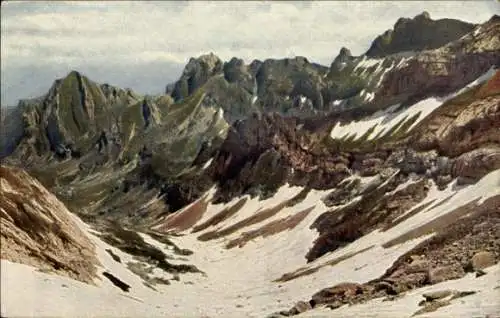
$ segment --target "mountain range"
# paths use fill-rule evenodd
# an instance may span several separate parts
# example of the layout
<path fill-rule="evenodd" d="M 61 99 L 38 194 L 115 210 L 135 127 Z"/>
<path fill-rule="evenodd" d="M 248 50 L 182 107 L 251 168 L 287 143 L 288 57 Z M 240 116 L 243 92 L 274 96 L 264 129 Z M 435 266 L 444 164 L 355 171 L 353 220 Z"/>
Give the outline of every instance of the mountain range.
<path fill-rule="evenodd" d="M 256 60 L 248 64 L 236 57 L 225 62 L 212 53 L 190 59 L 177 82 L 167 84 L 163 95 L 151 96 L 95 82 L 76 70 L 55 81 L 45 96 L 20 101 L 18 106 L 2 110 L 0 217 L 2 226 L 2 284 L 10 292 L 2 294 L 2 316 L 49 315 L 105 315 L 275 317 L 296 315 L 357 317 L 462 316 L 500 314 L 498 298 L 500 248 L 500 15 L 478 25 L 452 19 L 433 20 L 426 11 L 412 18 L 402 18 L 374 40 L 366 53 L 354 57 L 348 48 L 342 48 L 329 67 L 317 64 L 304 57 Z M 26 298 L 32 307 L 16 300 L 17 292 L 34 289 Z M 21 275 L 33 275 L 35 281 L 21 282 Z M 43 285 L 44 297 L 36 297 L 37 287 Z M 75 292 L 67 300 L 68 287 Z"/>

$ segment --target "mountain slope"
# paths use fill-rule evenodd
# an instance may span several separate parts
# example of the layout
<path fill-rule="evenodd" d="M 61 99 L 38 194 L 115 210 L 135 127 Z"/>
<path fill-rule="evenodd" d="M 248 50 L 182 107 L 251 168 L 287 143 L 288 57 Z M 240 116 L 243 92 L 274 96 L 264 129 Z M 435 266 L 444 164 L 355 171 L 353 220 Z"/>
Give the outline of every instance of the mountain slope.
<path fill-rule="evenodd" d="M 432 21 L 426 14 L 396 23 L 392 41 L 382 45 L 379 37 L 365 55 L 354 56 L 344 47 L 328 68 L 302 58 L 256 61 L 248 65 L 236 57 L 224 64 L 214 53 L 191 59 L 177 82 L 169 85 L 163 96 L 141 96 L 128 90 L 97 84 L 75 71 L 55 83 L 46 96 L 21 103 L 15 118 L 21 118 L 24 126 L 11 129 L 12 149 L 5 150 L 5 162 L 28 170 L 88 225 L 78 224 L 94 243 L 105 281 L 96 288 L 63 281 L 78 291 L 65 307 L 57 308 L 47 300 L 39 315 L 71 315 L 71 308 L 90 315 L 112 315 L 117 302 L 123 314 L 151 315 L 240 316 L 257 317 L 302 314 L 358 316 L 363 309 L 378 317 L 420 314 L 438 315 L 498 314 L 495 279 L 500 258 L 499 216 L 500 172 L 500 18 L 496 16 L 478 26 L 451 20 Z M 7 297 L 1 313 L 26 315 L 28 309 Z M 20 290 L 10 277 L 30 272 L 29 268 L 6 262 L 13 274 L 6 273 L 10 288 Z M 418 299 L 428 290 L 444 292 L 442 300 L 430 298 L 419 306 Z M 66 293 L 51 283 L 42 283 L 57 300 Z M 423 36 L 403 41 L 425 24 Z M 37 279 L 61 282 L 59 278 L 36 274 Z M 134 298 L 118 302 L 124 292 Z M 88 306 L 87 300 L 99 302 L 99 306 Z"/>
<path fill-rule="evenodd" d="M 415 186 L 426 179 L 418 178 L 402 184 L 395 189 L 371 186 L 372 190 L 343 204 L 329 207 L 323 199 L 330 191 L 311 191 L 304 195 L 301 187 L 282 187 L 276 196 L 267 200 L 246 198 L 232 217 L 215 222 L 213 218 L 245 198 L 237 198 L 228 204 L 210 204 L 201 210 L 202 216 L 183 232 L 182 236 L 171 236 L 167 246 L 158 232 L 140 233 L 137 243 L 130 238 L 139 235 L 128 231 L 129 242 L 124 245 L 109 240 L 110 229 L 101 228 L 98 233 L 77 222 L 96 246 L 102 273 L 109 273 L 128 287 L 123 290 L 102 276 L 96 288 L 60 277 L 35 272 L 29 267 L 2 260 L 2 284 L 10 293 L 2 293 L 2 315 L 97 315 L 168 315 L 174 317 L 213 315 L 222 316 L 263 317 L 275 311 L 293 308 L 287 315 L 296 313 L 303 305 L 294 306 L 298 300 L 312 298 L 312 312 L 322 316 L 330 314 L 324 303 L 336 308 L 347 302 L 364 304 L 337 309 L 343 316 L 351 317 L 367 315 L 381 317 L 408 317 L 420 309 L 418 303 L 424 293 L 451 290 L 450 295 L 462 295 L 461 300 L 454 300 L 436 312 L 438 317 L 450 313 L 498 314 L 494 277 L 499 273 L 498 265 L 490 266 L 500 259 L 497 234 L 500 169 L 483 177 L 477 184 L 457 189 L 455 181 L 442 192 L 432 183 L 426 195 L 419 197 L 405 215 L 399 215 L 392 209 L 390 218 L 396 222 L 387 223 L 385 228 L 368 233 L 351 243 L 308 264 L 303 259 L 318 234 L 309 225 L 326 214 L 342 213 L 345 208 L 368 199 L 378 192 L 377 198 L 388 197 L 391 205 L 400 205 Z M 176 270 L 161 267 L 148 259 L 154 251 L 178 266 Z M 195 203 L 177 213 L 185 220 L 200 212 Z M 222 231 L 231 227 L 235 230 L 217 238 L 207 240 L 202 238 L 215 230 Z M 182 272 L 182 264 L 194 264 L 203 274 Z M 172 245 L 187 248 L 195 252 L 178 254 L 172 250 Z M 480 253 L 493 256 L 483 264 L 475 260 Z M 159 225 L 169 224 L 167 217 L 155 226 L 156 230 L 169 230 Z M 373 184 L 373 178 L 358 178 L 363 185 Z M 350 294 L 347 286 L 358 288 L 363 292 Z M 196 227 L 210 220 L 210 226 L 201 230 Z M 33 280 L 14 280 L 30 274 Z M 22 305 L 17 296 L 22 290 L 24 295 Z M 382 296 L 392 301 L 380 305 Z M 265 212 L 267 207 L 273 207 L 273 213 Z M 481 277 L 473 275 L 481 268 Z M 397 173 L 390 180 L 398 180 Z M 202 200 L 210 200 L 212 193 Z M 421 279 L 430 274 L 426 282 Z M 399 297 L 391 300 L 395 292 Z"/>
<path fill-rule="evenodd" d="M 26 264 L 65 275 L 84 282 L 91 283 L 96 273 L 95 265 L 99 264 L 94 252 L 94 246 L 86 236 L 77 226 L 65 206 L 59 201 L 38 182 L 23 171 L 12 167 L 0 166 L 0 183 L 1 187 L 0 198 L 1 228 L 1 254 L 3 259 Z"/>

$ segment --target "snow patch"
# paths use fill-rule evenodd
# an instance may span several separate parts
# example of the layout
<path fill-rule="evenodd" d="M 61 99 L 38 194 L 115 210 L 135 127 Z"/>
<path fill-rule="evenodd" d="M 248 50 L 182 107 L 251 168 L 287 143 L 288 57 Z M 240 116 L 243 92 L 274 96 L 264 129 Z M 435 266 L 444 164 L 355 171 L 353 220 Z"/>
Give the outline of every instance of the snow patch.
<path fill-rule="evenodd" d="M 477 79 L 466 85 L 466 87 L 460 90 L 457 94 L 457 95 L 468 89 L 472 87 L 483 83 L 489 80 L 494 76 L 497 71 L 497 69 L 496 68 L 492 66 L 488 71 L 477 78 Z"/>
<path fill-rule="evenodd" d="M 333 102 L 333 106 L 338 106 L 345 100 L 334 100 Z"/>
<path fill-rule="evenodd" d="M 396 69 L 400 69 L 406 66 L 407 66 L 407 61 L 411 59 L 410 58 L 406 58 L 405 57 L 401 58 L 401 59 L 396 66 Z"/>
<path fill-rule="evenodd" d="M 368 135 L 367 139 L 370 140 L 374 139 L 376 135 L 381 136 L 384 132 L 388 132 L 393 127 L 397 124 L 418 115 L 418 117 L 408 130 L 410 130 L 443 102 L 434 98 L 429 98 L 418 103 L 404 110 L 394 113 L 392 111 L 393 109 L 398 107 L 400 105 L 395 105 L 385 111 L 379 112 L 366 119 L 356 122 L 352 122 L 346 125 L 342 125 L 339 121 L 334 127 L 330 135 L 335 139 L 340 139 L 344 136 L 350 136 L 355 135 L 354 140 L 358 139 L 370 130 L 373 131 Z"/>
<path fill-rule="evenodd" d="M 475 184 L 457 189 L 456 180 L 449 185 L 445 191 L 438 191 L 437 187 L 433 186 L 424 200 L 418 206 L 434 200 L 431 206 L 399 224 L 389 230 L 389 232 L 405 233 L 414 229 L 450 212 L 475 200 L 479 199 L 477 205 L 481 204 L 488 198 L 496 195 L 500 195 L 500 168 L 486 175 Z M 452 195 L 453 195 L 453 200 L 445 200 Z"/>
<path fill-rule="evenodd" d="M 365 92 L 365 98 L 364 100 L 368 102 L 373 100 L 375 96 L 375 93 L 371 92 Z"/>
<path fill-rule="evenodd" d="M 432 97 L 422 100 L 407 108 L 398 112 L 393 112 L 400 105 L 394 105 L 384 110 L 378 112 L 362 120 L 343 125 L 338 121 L 331 132 L 330 136 L 335 139 L 340 139 L 345 138 L 355 135 L 354 141 L 358 139 L 370 130 L 372 130 L 367 139 L 372 141 L 376 136 L 380 136 L 389 131 L 396 125 L 408 120 L 414 116 L 419 116 L 407 130 L 408 132 L 412 129 L 432 112 L 448 100 L 454 98 L 465 90 L 471 87 L 479 84 L 490 79 L 495 74 L 496 70 L 493 66 L 489 70 L 470 83 L 464 88 L 445 97 L 441 98 Z M 362 92 L 366 92 L 364 89 Z M 399 130 L 398 128 L 395 132 Z"/>
<path fill-rule="evenodd" d="M 223 108 L 219 108 L 218 111 L 218 118 L 220 119 L 224 119 L 224 112 Z"/>
<path fill-rule="evenodd" d="M 364 68 L 363 72 L 368 68 L 369 68 L 382 62 L 384 60 L 382 59 L 376 59 L 368 58 L 365 56 L 363 56 L 363 57 L 355 67 L 353 71 L 353 72 L 357 70 L 359 68 Z"/>
<path fill-rule="evenodd" d="M 479 34 L 481 31 L 481 26 L 478 27 L 474 30 L 473 35 L 475 36 L 479 35 Z"/>
<path fill-rule="evenodd" d="M 202 168 L 204 170 L 206 170 L 210 165 L 213 161 L 213 158 L 210 158 L 204 165 Z"/>
<path fill-rule="evenodd" d="M 258 96 L 253 96 L 252 99 L 251 103 L 253 106 L 256 102 L 258 98 Z"/>

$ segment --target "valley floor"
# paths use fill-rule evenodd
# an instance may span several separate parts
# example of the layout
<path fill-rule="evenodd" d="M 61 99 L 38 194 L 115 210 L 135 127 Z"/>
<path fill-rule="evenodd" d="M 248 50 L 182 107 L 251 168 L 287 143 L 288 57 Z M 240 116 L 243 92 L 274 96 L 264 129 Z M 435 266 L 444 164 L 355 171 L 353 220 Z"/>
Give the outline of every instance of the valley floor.
<path fill-rule="evenodd" d="M 191 256 L 174 256 L 169 262 L 176 264 L 195 264 L 203 273 L 186 273 L 176 276 L 154 268 L 152 275 L 169 280 L 169 285 L 146 286 L 143 280 L 127 268 L 127 263 L 140 261 L 101 240 L 95 231 L 75 217 L 76 221 L 95 243 L 98 258 L 102 264 L 95 287 L 64 277 L 38 271 L 33 267 L 1 260 L 1 315 L 7 317 L 32 316 L 55 316 L 76 317 L 93 316 L 122 317 L 129 316 L 150 317 L 157 316 L 180 317 L 265 317 L 273 312 L 290 309 L 298 300 L 308 299 L 318 290 L 344 282 L 363 283 L 379 277 L 402 255 L 430 236 L 424 235 L 384 249 L 383 244 L 472 200 L 480 199 L 479 204 L 487 198 L 499 194 L 500 170 L 495 170 L 473 185 L 459 188 L 452 184 L 444 191 L 431 190 L 423 203 L 432 199 L 440 203 L 413 216 L 384 232 L 375 231 L 346 246 L 307 264 L 304 257 L 317 235 L 309 226 L 326 208 L 320 199 L 326 192 L 312 190 L 302 202 L 284 209 L 266 221 L 270 222 L 314 206 L 310 214 L 294 228 L 263 238 L 255 238 L 242 247 L 226 248 L 226 242 L 240 235 L 241 230 L 225 237 L 204 242 L 198 239 L 198 235 L 214 229 L 210 227 L 201 232 L 172 237 L 172 241 L 180 247 L 195 251 Z M 462 278 L 410 291 L 399 298 L 389 301 L 375 299 L 362 304 L 341 307 L 333 311 L 318 307 L 301 315 L 305 317 L 339 316 L 344 317 L 410 317 L 420 308 L 418 304 L 425 292 L 441 290 L 477 291 L 473 295 L 453 300 L 451 304 L 421 317 L 479 317 L 500 315 L 499 290 L 500 267 L 499 263 L 484 270 L 487 274 L 477 278 L 471 273 Z M 264 207 L 273 206 L 296 195 L 301 188 L 282 187 L 274 198 L 261 201 L 255 199 L 247 201 L 239 213 L 219 224 L 219 229 L 242 220 Z M 123 292 L 102 275 L 106 270 L 130 286 L 130 292 Z M 210 205 L 197 224 L 201 224 L 234 202 L 227 205 Z M 274 282 L 284 274 L 314 268 L 314 272 L 283 282 Z M 143 240 L 170 255 L 175 255 L 167 246 L 142 233 Z M 258 223 L 244 227 L 245 232 L 263 225 Z M 447 200 L 451 192 L 455 193 L 454 200 Z M 107 250 L 120 258 L 117 262 Z M 189 206 L 179 213 L 190 211 Z"/>

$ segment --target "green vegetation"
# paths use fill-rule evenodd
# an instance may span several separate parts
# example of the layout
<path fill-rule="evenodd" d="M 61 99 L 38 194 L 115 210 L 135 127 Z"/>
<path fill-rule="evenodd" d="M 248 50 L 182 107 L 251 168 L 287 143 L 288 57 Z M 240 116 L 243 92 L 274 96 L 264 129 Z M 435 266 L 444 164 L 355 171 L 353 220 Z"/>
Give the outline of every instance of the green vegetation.
<path fill-rule="evenodd" d="M 133 135 L 135 130 L 139 130 L 144 128 L 145 124 L 142 112 L 142 103 L 140 102 L 133 105 L 129 106 L 123 111 L 121 119 L 122 125 L 121 130 L 123 139 L 126 145 L 130 139 Z"/>
<path fill-rule="evenodd" d="M 106 106 L 107 102 L 101 90 L 97 84 L 91 81 L 87 78 L 83 76 L 82 77 L 82 81 L 86 87 L 89 91 L 92 99 L 94 102 L 94 114 L 96 118 L 102 114 L 104 114 L 106 110 Z"/>
<path fill-rule="evenodd" d="M 60 103 L 58 111 L 66 132 L 70 134 L 71 137 L 76 138 L 87 131 L 89 127 L 88 116 L 85 111 L 82 102 L 81 90 L 79 80 L 79 74 L 75 72 L 72 72 L 62 81 L 59 93 L 60 99 Z"/>
<path fill-rule="evenodd" d="M 393 36 L 393 32 L 391 29 L 383 34 L 381 38 L 383 45 L 389 45 L 392 41 Z"/>
<path fill-rule="evenodd" d="M 166 120 L 170 123 L 175 123 L 179 124 L 185 121 L 196 109 L 203 99 L 205 92 L 201 86 L 199 89 L 179 103 L 176 103 L 170 106 L 168 114 L 165 116 Z"/>

